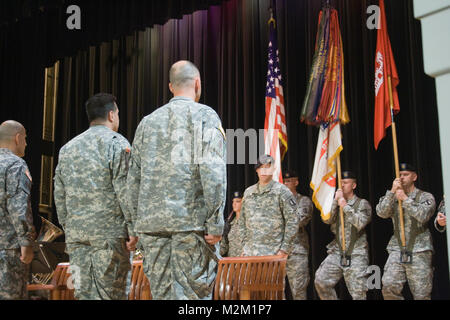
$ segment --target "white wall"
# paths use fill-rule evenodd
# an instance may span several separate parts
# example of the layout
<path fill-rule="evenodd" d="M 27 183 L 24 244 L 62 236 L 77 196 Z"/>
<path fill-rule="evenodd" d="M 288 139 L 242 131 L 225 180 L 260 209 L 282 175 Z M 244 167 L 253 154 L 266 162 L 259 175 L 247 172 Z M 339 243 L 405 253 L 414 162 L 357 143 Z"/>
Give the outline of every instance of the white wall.
<path fill-rule="evenodd" d="M 447 194 L 447 200 L 446 207 L 450 207 L 450 143 L 448 139 L 450 139 L 450 0 L 414 0 L 414 11 L 415 17 L 421 21 L 423 46 L 423 50 L 425 73 L 436 79 L 436 85 L 438 109 L 440 136 L 442 165 L 444 186 L 444 194 Z M 447 234 L 447 238 L 449 254 L 449 265 L 450 263 L 450 234 Z"/>

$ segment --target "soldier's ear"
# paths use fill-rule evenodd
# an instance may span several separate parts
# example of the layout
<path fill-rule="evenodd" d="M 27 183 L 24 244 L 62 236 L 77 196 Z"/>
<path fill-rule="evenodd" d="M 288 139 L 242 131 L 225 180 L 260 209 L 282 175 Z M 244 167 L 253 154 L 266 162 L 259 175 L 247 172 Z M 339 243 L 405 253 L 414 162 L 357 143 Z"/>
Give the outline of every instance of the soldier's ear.
<path fill-rule="evenodd" d="M 20 143 L 20 133 L 16 133 L 15 138 L 14 136 L 14 141 L 16 145 L 19 145 Z"/>
<path fill-rule="evenodd" d="M 418 177 L 417 173 L 413 173 L 413 180 L 415 183 Z"/>
<path fill-rule="evenodd" d="M 114 111 L 109 111 L 108 114 L 108 121 L 110 122 L 114 122 L 114 116 L 115 118 Z"/>
<path fill-rule="evenodd" d="M 169 89 L 172 94 L 174 94 L 173 87 L 171 83 L 169 83 Z"/>

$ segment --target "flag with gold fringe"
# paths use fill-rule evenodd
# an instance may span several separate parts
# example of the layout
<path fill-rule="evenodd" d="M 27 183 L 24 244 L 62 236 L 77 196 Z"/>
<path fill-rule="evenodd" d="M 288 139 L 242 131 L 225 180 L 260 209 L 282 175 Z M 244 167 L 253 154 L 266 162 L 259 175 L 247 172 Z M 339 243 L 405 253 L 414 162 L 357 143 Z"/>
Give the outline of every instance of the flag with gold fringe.
<path fill-rule="evenodd" d="M 344 55 L 337 11 L 326 5 L 319 14 L 319 22 L 314 56 L 311 71 L 301 115 L 301 121 L 309 125 L 320 126 L 320 129 L 313 172 L 310 185 L 313 191 L 313 202 L 320 211 L 323 219 L 327 220 L 331 213 L 331 208 L 336 187 L 336 160 L 343 149 L 342 145 L 340 124 L 345 124 L 350 122 L 345 96 L 344 69 Z"/>

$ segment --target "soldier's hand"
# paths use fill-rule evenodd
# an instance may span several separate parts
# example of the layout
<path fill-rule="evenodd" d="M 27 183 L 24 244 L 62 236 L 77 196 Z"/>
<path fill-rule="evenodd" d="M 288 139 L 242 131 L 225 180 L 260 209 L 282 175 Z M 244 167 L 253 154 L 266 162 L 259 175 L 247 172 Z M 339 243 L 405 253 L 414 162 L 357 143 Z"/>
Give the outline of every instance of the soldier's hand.
<path fill-rule="evenodd" d="M 204 237 L 206 242 L 211 245 L 214 245 L 222 239 L 222 236 L 212 235 L 205 235 Z"/>
<path fill-rule="evenodd" d="M 138 241 L 139 238 L 137 237 L 130 236 L 129 239 L 130 240 L 126 242 L 126 246 L 129 252 L 130 251 L 135 251 L 136 249 L 136 245 Z"/>
<path fill-rule="evenodd" d="M 394 180 L 392 186 L 391 193 L 394 193 L 395 194 L 398 189 L 402 189 L 402 187 L 401 180 L 398 178 Z"/>
<path fill-rule="evenodd" d="M 335 194 L 335 200 L 339 201 L 339 199 L 343 198 L 343 193 L 341 189 L 338 189 Z"/>
<path fill-rule="evenodd" d="M 20 258 L 21 262 L 25 264 L 29 264 L 32 262 L 34 255 L 33 249 L 30 245 L 29 247 L 21 247 L 21 254 Z"/>
<path fill-rule="evenodd" d="M 437 223 L 442 227 L 446 226 L 446 217 L 443 213 L 439 212 L 437 216 Z"/>
<path fill-rule="evenodd" d="M 284 250 L 279 250 L 277 253 L 278 256 L 288 256 L 287 252 L 283 251 Z"/>
<path fill-rule="evenodd" d="M 347 204 L 347 200 L 346 202 L 345 197 L 344 199 L 343 197 L 338 200 L 338 205 L 342 208 L 344 208 Z"/>
<path fill-rule="evenodd" d="M 399 200 L 404 201 L 408 199 L 408 197 L 405 193 L 403 189 L 397 189 L 396 193 L 395 194 L 396 198 Z"/>

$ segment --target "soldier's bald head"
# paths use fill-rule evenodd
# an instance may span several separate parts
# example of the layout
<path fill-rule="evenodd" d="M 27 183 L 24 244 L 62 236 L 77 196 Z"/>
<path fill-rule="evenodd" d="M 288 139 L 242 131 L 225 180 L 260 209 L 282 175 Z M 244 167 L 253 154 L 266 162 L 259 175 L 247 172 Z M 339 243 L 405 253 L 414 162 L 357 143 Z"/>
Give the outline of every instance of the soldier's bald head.
<path fill-rule="evenodd" d="M 173 64 L 169 72 L 169 78 L 170 82 L 174 88 L 183 88 L 194 87 L 196 78 L 200 78 L 200 73 L 198 69 L 191 61 L 182 60 Z"/>
<path fill-rule="evenodd" d="M 16 121 L 12 120 L 10 120 L 3 122 L 0 126 L 0 142 L 5 143 L 6 143 L 10 142 L 14 140 L 17 134 L 25 134 L 25 130 L 24 126 L 20 123 Z"/>

